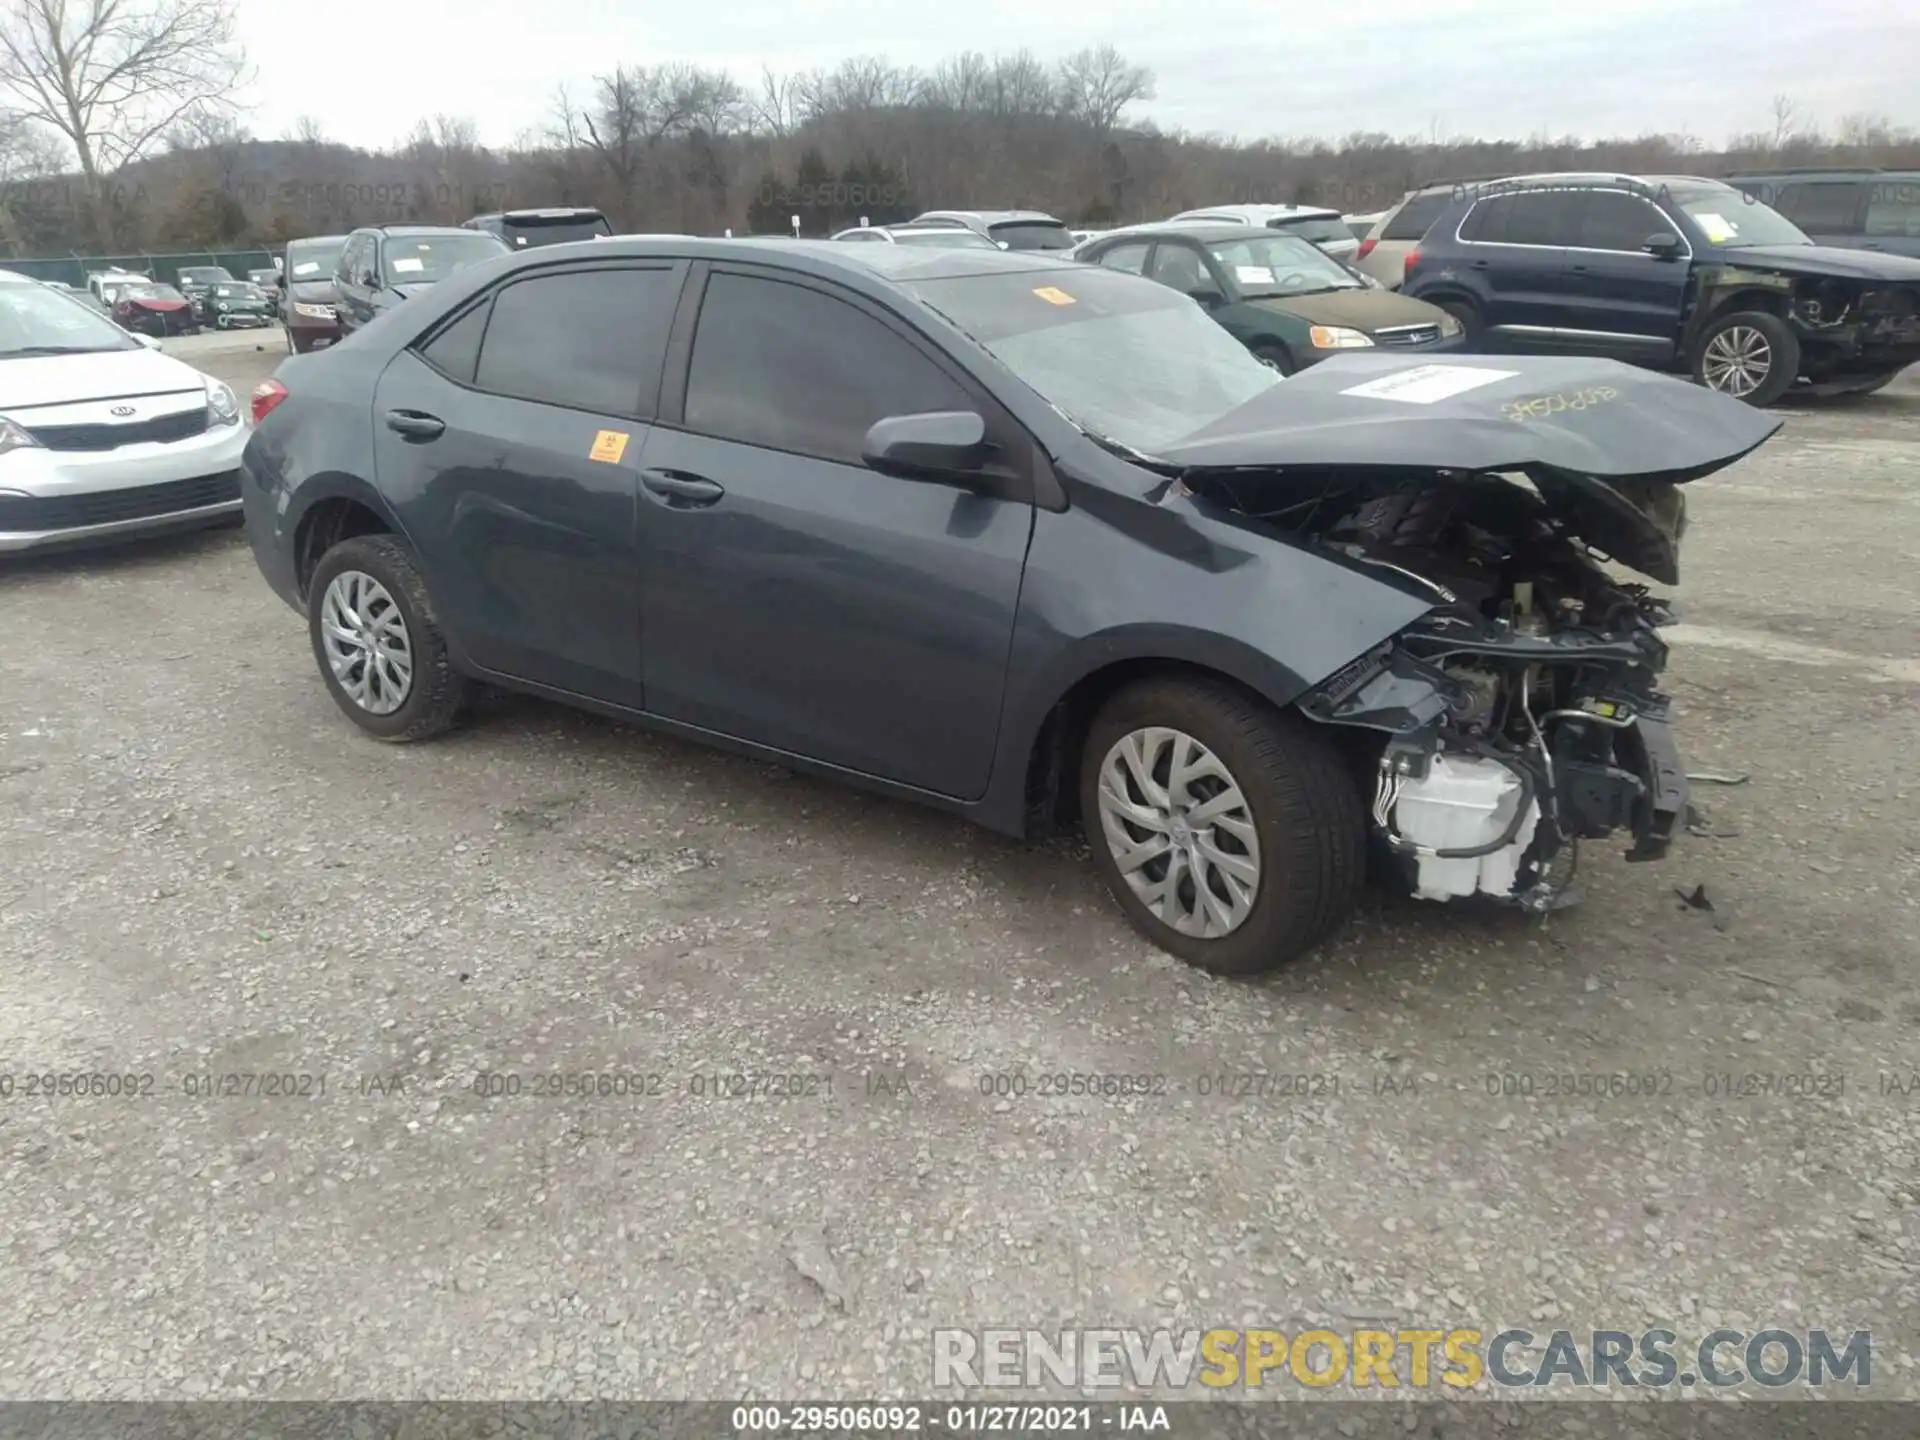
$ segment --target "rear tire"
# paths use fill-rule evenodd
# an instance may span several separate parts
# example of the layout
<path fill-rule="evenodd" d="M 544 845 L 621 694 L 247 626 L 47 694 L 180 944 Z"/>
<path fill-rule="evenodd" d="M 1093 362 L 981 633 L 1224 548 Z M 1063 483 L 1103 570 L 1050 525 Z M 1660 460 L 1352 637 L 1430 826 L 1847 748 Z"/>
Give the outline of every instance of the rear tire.
<path fill-rule="evenodd" d="M 325 684 L 341 710 L 365 732 L 392 744 L 422 740 L 450 729 L 465 706 L 469 690 L 467 679 L 454 669 L 419 567 L 409 547 L 395 536 L 382 534 L 349 538 L 330 548 L 319 560 L 307 589 L 310 641 Z"/>
<path fill-rule="evenodd" d="M 1763 310 L 1724 314 L 1711 321 L 1696 341 L 1692 367 L 1694 378 L 1706 387 L 1759 408 L 1770 406 L 1789 390 L 1798 376 L 1801 356 L 1798 339 L 1782 319 Z"/>
<path fill-rule="evenodd" d="M 1365 824 L 1361 797 L 1337 749 L 1303 721 L 1220 681 L 1169 677 L 1142 681 L 1115 695 L 1095 717 L 1080 758 L 1082 819 L 1099 873 L 1130 920 L 1147 939 L 1187 963 L 1222 976 L 1252 975 L 1283 965 L 1329 936 L 1349 915 L 1365 875 Z"/>

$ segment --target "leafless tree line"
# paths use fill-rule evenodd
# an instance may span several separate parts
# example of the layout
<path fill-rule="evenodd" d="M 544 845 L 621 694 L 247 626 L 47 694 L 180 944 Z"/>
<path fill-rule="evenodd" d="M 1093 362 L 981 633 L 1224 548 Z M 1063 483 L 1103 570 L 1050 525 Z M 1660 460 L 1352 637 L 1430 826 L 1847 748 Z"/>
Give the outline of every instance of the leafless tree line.
<path fill-rule="evenodd" d="M 1920 165 L 1920 138 L 1872 116 L 1851 116 L 1823 136 L 1785 95 L 1775 98 L 1769 130 L 1733 138 L 1717 152 L 1691 136 L 1501 142 L 1356 132 L 1337 140 L 1239 141 L 1164 131 L 1134 112 L 1155 94 L 1153 72 L 1103 44 L 1049 62 L 1026 50 L 997 55 L 966 51 L 923 71 L 864 55 L 806 73 L 764 70 L 754 82 L 688 64 L 621 64 L 553 95 L 547 119 L 499 149 L 485 146 L 471 117 L 433 115 L 379 153 L 331 143 L 319 121 L 304 116 L 276 140 L 252 135 L 232 98 L 247 74 L 230 0 L 0 0 L 0 241 L 16 252 L 257 245 L 379 221 L 455 222 L 492 209 L 559 203 L 598 205 L 623 229 L 783 228 L 795 214 L 809 230 L 850 222 L 855 211 L 889 219 L 931 206 L 1031 206 L 1092 224 L 1137 219 L 1220 200 L 1321 202 L 1351 213 L 1384 208 L 1409 186 L 1445 176 L 1584 167 L 1705 173 L 1765 163 Z"/>

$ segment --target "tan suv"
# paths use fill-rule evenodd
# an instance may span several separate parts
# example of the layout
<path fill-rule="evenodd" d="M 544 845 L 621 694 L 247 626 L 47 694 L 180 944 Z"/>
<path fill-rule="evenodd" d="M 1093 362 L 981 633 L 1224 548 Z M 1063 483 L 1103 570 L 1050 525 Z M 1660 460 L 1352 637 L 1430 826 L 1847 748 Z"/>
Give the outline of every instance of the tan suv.
<path fill-rule="evenodd" d="M 1430 226 L 1466 187 L 1492 183 L 1504 176 L 1479 176 L 1437 181 L 1406 193 L 1398 204 L 1385 212 L 1362 240 L 1350 264 L 1389 289 L 1398 290 L 1403 282 L 1406 256 L 1414 250 Z"/>

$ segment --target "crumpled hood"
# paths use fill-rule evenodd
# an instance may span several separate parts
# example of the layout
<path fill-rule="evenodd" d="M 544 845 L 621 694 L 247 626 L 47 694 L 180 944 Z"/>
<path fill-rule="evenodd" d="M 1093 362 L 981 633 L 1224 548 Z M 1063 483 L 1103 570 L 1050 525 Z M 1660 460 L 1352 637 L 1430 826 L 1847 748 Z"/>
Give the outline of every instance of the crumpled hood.
<path fill-rule="evenodd" d="M 1391 469 L 1523 473 L 1568 528 L 1607 554 L 1664 583 L 1677 583 L 1677 548 L 1684 507 L 1670 487 L 1726 468 L 1780 430 L 1780 418 L 1690 383 L 1614 361 L 1566 357 L 1473 356 L 1426 362 L 1398 356 L 1338 355 L 1284 380 L 1192 436 L 1158 450 L 1157 459 L 1194 470 Z"/>
<path fill-rule="evenodd" d="M 1786 245 L 1729 247 L 1715 252 L 1719 262 L 1736 267 L 1747 266 L 1815 276 L 1827 276 L 1896 283 L 1920 283 L 1920 258 L 1843 247 Z"/>
<path fill-rule="evenodd" d="M 1298 317 L 1313 324 L 1353 327 L 1370 334 L 1381 328 L 1404 325 L 1439 324 L 1446 316 L 1435 305 L 1391 291 L 1358 288 L 1293 295 L 1264 296 L 1247 301 L 1252 306 Z"/>
<path fill-rule="evenodd" d="M 294 282 L 290 289 L 290 297 L 294 302 L 316 304 L 334 304 L 337 299 L 337 292 L 332 277 L 321 280 Z"/>

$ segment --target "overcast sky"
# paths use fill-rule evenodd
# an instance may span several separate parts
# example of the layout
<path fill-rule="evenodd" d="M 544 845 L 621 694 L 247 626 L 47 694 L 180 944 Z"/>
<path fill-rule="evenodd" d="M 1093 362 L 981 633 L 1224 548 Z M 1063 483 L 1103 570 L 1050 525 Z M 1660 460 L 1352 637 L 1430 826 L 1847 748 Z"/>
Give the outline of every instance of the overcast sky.
<path fill-rule="evenodd" d="M 1342 136 L 1358 130 L 1521 139 L 1538 132 L 1608 135 L 1689 131 L 1712 143 L 1736 131 L 1771 129 L 1771 97 L 1788 93 L 1802 114 L 1830 126 L 1848 112 L 1872 112 L 1920 128 L 1920 4 L 1913 0 L 1605 0 L 1584 4 L 1514 0 L 1307 0 L 971 0 L 962 6 L 910 0 L 730 0 L 715 4 L 645 4 L 624 0 L 407 0 L 396 8 L 238 0 L 243 37 L 258 73 L 250 122 L 259 135 L 278 137 L 303 113 L 318 116 L 330 138 L 370 147 L 393 144 L 424 114 L 469 115 L 491 145 L 541 122 L 556 84 L 580 86 L 615 63 L 687 62 L 726 69 L 750 83 L 764 65 L 799 71 L 865 53 L 924 67 L 960 50 L 1031 50 L 1047 60 L 1104 40 L 1156 73 L 1159 98 L 1136 111 L 1166 126 L 1240 136 Z"/>

